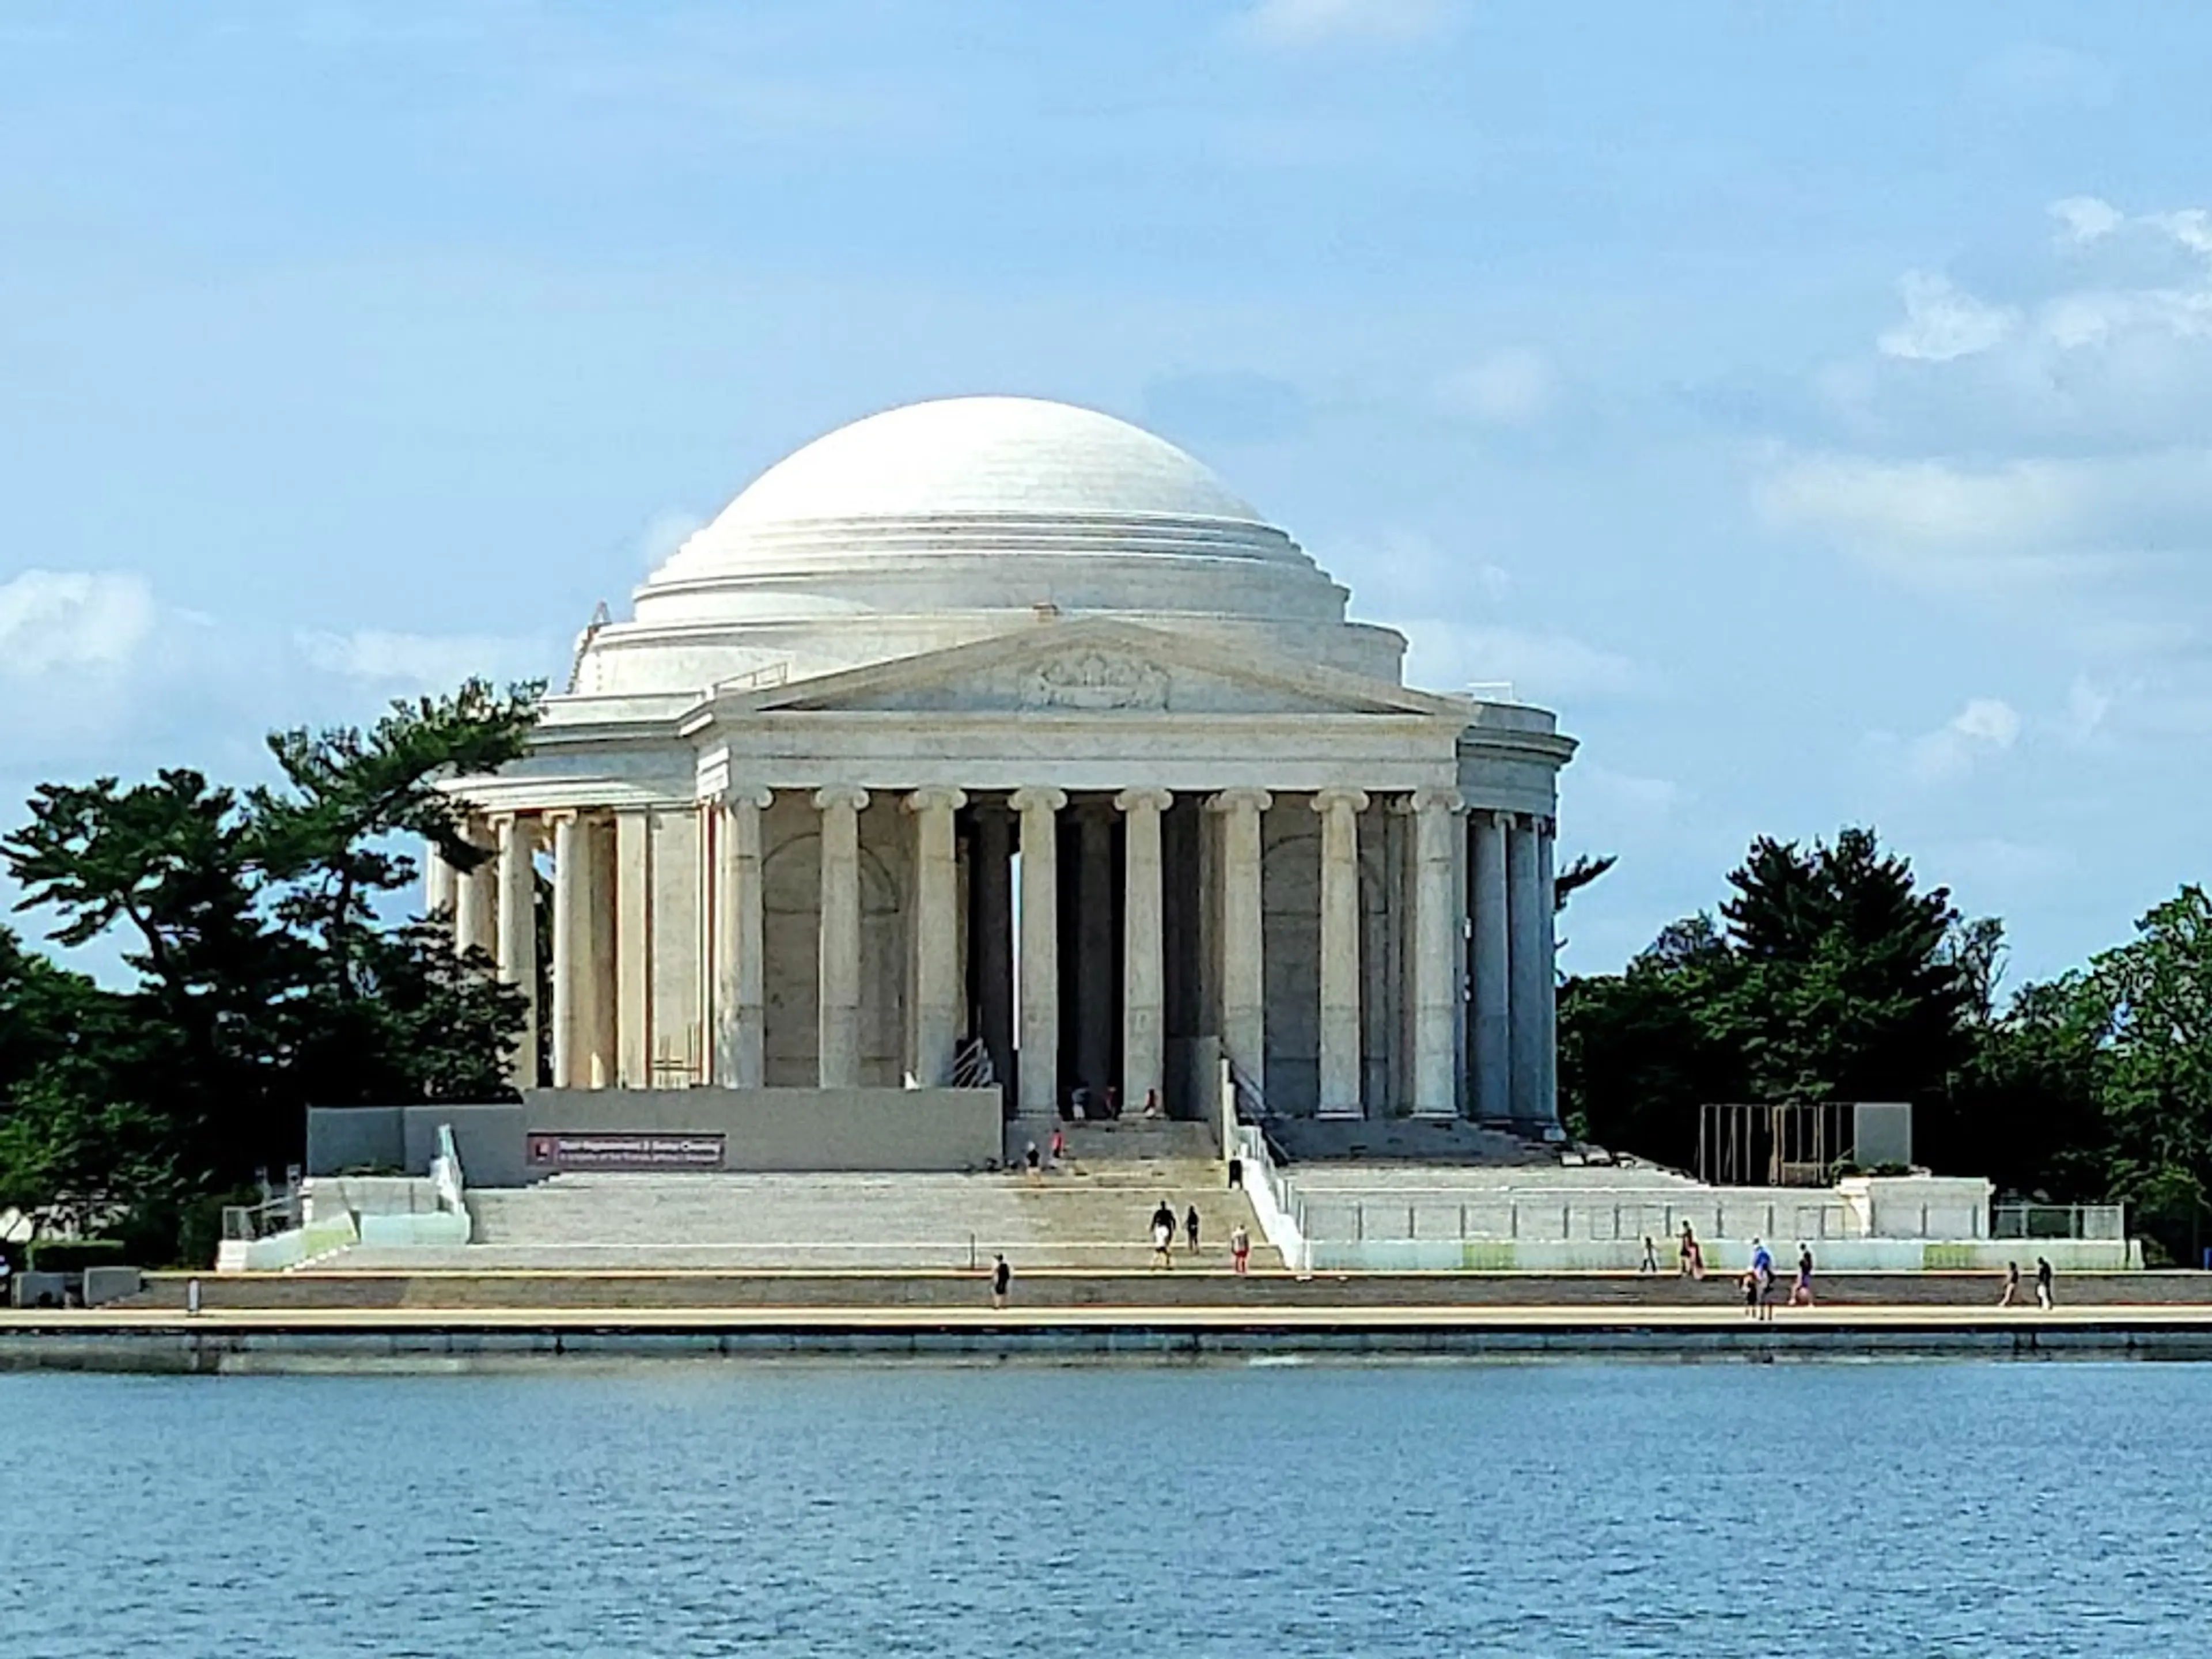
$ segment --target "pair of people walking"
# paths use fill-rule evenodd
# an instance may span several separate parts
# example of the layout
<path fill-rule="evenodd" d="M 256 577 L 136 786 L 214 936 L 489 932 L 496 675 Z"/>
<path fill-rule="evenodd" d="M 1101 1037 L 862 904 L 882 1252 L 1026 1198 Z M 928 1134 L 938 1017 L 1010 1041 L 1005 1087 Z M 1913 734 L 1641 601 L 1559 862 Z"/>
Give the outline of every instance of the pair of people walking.
<path fill-rule="evenodd" d="M 2054 1270 L 2047 1258 L 2038 1256 L 2035 1279 L 2035 1293 L 2037 1306 L 2040 1310 L 2050 1311 L 2054 1306 Z M 2002 1309 L 2017 1305 L 2021 1287 L 2021 1272 L 2017 1261 L 2008 1262 L 2004 1289 L 1998 1305 Z"/>
<path fill-rule="evenodd" d="M 1171 1267 L 1178 1222 L 1173 1210 L 1164 1197 L 1150 1219 L 1153 1249 L 1153 1264 L 1158 1267 Z M 1200 1250 L 1201 1223 L 1196 1205 L 1188 1206 L 1182 1224 L 1189 1249 L 1194 1255 Z"/>

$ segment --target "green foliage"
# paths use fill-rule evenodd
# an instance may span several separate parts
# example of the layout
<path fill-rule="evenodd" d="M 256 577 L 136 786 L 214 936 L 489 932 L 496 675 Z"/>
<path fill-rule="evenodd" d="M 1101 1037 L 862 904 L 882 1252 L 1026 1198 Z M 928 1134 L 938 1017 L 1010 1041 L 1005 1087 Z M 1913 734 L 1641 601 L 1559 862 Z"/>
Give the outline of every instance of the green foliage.
<path fill-rule="evenodd" d="M 470 868 L 487 855 L 462 839 L 463 807 L 439 787 L 450 775 L 487 774 L 523 753 L 540 690 L 470 683 L 452 697 L 395 704 L 372 728 L 281 732 L 270 743 L 285 784 L 237 793 L 179 769 L 142 784 L 42 785 L 29 804 L 30 821 L 0 844 L 27 907 L 56 914 L 52 939 L 67 948 L 117 932 L 136 984 L 112 993 L 28 953 L 0 929 L 0 1206 L 20 1206 L 45 1229 L 83 1231 L 155 1224 L 177 1241 L 202 1227 L 207 1198 L 299 1158 L 307 1103 L 507 1097 L 503 1061 L 520 1027 L 525 1000 L 497 981 L 483 957 L 457 957 L 446 934 L 416 922 L 386 923 L 380 915 L 418 873 L 402 845 L 421 837 Z"/>
<path fill-rule="evenodd" d="M 1996 920 L 1960 918 L 1942 888 L 1920 891 L 1905 861 L 1883 854 L 1870 831 L 1844 830 L 1832 846 L 1755 842 L 1719 911 L 1674 923 L 1621 974 L 1570 978 L 1559 993 L 1562 1100 L 1578 1131 L 1601 1143 L 1680 1165 L 1693 1161 L 1698 1107 L 1720 1101 L 1907 1100 L 1916 1106 L 1916 1154 L 1935 1170 L 1988 1175 L 2002 1191 L 2057 1201 L 2126 1200 L 2136 1224 L 2172 1257 L 2194 1261 L 2212 1188 L 2212 902 L 2193 885 L 2142 918 L 2134 940 L 2097 956 L 2087 969 L 2023 988 L 2000 1006 L 2004 936 Z"/>
<path fill-rule="evenodd" d="M 1966 1052 L 1961 1024 L 1971 999 L 1966 977 L 1950 948 L 1958 919 L 1943 889 L 1920 893 L 1904 860 L 1883 854 L 1872 832 L 1847 828 L 1831 847 L 1759 840 L 1728 880 L 1734 892 L 1720 908 L 1724 928 L 1704 913 L 1673 925 L 1621 975 L 1570 980 L 1561 994 L 1563 1092 L 1589 1135 L 1680 1164 L 1694 1154 L 1698 1106 L 1711 1101 L 1917 1100 L 1943 1086 Z"/>
<path fill-rule="evenodd" d="M 127 1260 L 124 1242 L 109 1238 L 48 1239 L 32 1245 L 27 1252 L 27 1262 L 33 1271 L 62 1273 L 82 1272 L 84 1268 L 123 1265 Z"/>

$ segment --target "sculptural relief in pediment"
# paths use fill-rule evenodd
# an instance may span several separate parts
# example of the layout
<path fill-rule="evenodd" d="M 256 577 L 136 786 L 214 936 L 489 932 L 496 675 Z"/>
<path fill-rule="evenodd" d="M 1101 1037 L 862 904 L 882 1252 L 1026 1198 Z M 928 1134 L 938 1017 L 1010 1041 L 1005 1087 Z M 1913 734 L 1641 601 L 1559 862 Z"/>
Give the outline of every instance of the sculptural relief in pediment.
<path fill-rule="evenodd" d="M 1081 711 L 1164 708 L 1168 704 L 1170 677 L 1159 665 L 1131 654 L 1100 649 L 1087 649 L 1066 653 L 1040 663 L 1029 672 L 1020 688 L 1020 706 L 1028 708 L 1063 708 Z"/>

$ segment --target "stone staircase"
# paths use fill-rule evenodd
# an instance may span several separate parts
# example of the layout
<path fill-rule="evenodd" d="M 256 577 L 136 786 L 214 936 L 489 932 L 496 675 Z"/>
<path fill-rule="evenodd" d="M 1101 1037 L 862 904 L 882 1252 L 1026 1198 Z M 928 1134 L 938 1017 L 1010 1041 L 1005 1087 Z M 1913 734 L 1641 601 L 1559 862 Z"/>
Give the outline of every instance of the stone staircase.
<path fill-rule="evenodd" d="M 476 1242 L 453 1249 L 351 1248 L 330 1265 L 338 1268 L 856 1270 L 963 1269 L 1003 1249 L 1015 1266 L 1116 1272 L 1150 1265 L 1149 1218 L 1163 1200 L 1180 1216 L 1194 1202 L 1200 1211 L 1203 1256 L 1225 1266 L 1228 1234 L 1240 1221 L 1252 1236 L 1255 1266 L 1279 1266 L 1242 1193 L 1224 1190 L 1219 1162 L 1182 1156 L 1188 1135 L 1151 1133 L 1115 1139 L 1115 1156 L 1094 1157 L 1073 1134 L 1065 1165 L 1032 1177 L 1025 1174 L 562 1174 L 525 1188 L 477 1188 L 467 1194 Z M 1160 1124 L 1154 1130 L 1200 1132 L 1201 1125 Z"/>

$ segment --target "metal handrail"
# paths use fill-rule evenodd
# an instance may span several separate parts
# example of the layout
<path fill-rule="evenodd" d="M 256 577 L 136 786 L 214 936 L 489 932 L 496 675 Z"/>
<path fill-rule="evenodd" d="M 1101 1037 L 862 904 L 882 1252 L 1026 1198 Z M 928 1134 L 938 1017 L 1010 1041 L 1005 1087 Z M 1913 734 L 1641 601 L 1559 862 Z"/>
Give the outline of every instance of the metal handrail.
<path fill-rule="evenodd" d="M 2022 1201 L 1992 1205 L 1990 1215 L 1990 1237 L 2001 1240 L 2069 1239 L 2109 1241 L 2124 1239 L 2126 1236 L 2124 1204 L 2049 1204 Z"/>
<path fill-rule="evenodd" d="M 985 1088 L 995 1086 L 999 1081 L 988 1048 L 981 1038 L 969 1038 L 957 1048 L 951 1075 L 951 1086 L 958 1088 Z"/>

